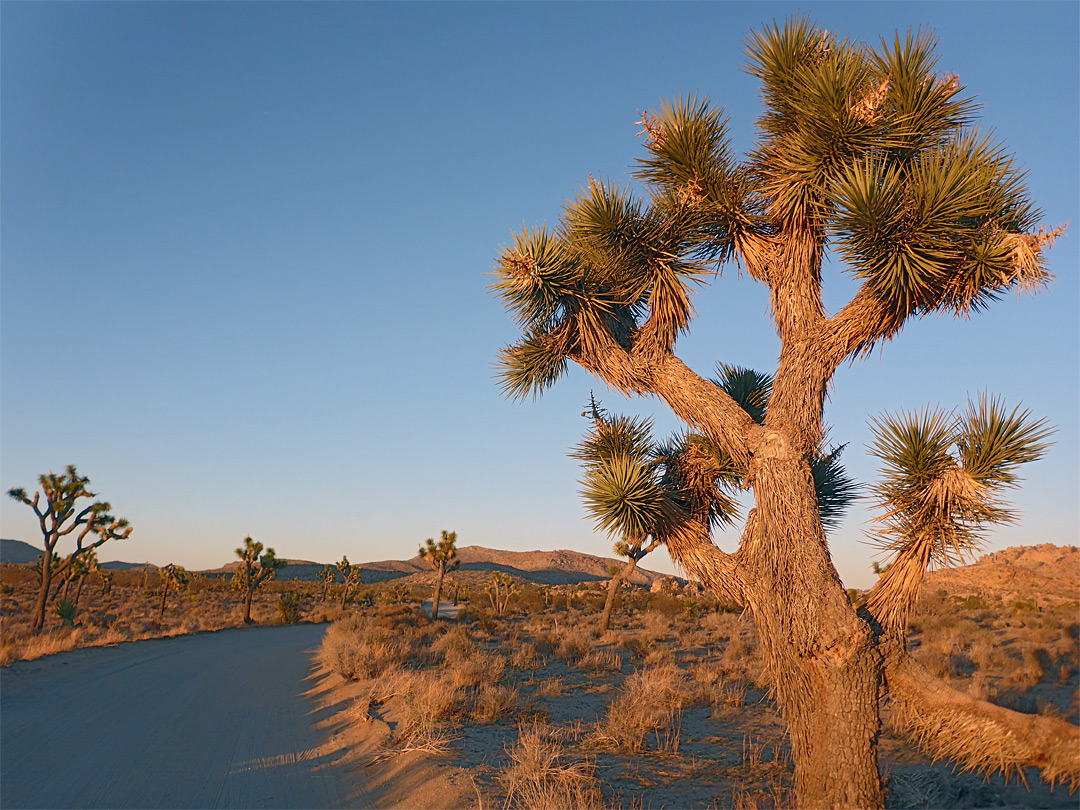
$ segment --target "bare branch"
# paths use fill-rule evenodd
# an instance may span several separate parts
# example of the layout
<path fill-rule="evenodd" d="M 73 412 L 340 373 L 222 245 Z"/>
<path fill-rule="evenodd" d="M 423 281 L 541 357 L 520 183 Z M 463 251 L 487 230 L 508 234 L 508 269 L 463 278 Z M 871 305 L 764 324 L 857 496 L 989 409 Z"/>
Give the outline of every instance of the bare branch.
<path fill-rule="evenodd" d="M 987 774 L 1001 771 L 1007 779 L 1013 775 L 1026 784 L 1025 767 L 1038 767 L 1042 779 L 1050 783 L 1066 782 L 1071 794 L 1080 784 L 1080 728 L 1059 718 L 1019 713 L 969 696 L 949 687 L 905 653 L 897 652 L 885 667 L 886 680 L 892 701 L 892 725 L 915 738 L 920 745 L 935 757 L 950 760 L 964 770 Z"/>

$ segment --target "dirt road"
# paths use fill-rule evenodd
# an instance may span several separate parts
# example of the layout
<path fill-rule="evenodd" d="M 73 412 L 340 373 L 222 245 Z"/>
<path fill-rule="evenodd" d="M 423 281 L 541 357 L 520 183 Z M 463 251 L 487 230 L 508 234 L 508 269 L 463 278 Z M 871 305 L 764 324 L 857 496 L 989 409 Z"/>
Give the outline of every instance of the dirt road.
<path fill-rule="evenodd" d="M 346 768 L 320 746 L 324 735 L 313 726 L 326 715 L 306 693 L 313 687 L 311 653 L 321 641 L 326 626 L 304 624 L 286 627 L 247 628 L 74 651 L 14 665 L 0 671 L 0 806 L 7 808 L 231 808 L 329 808 L 343 806 L 353 789 Z"/>

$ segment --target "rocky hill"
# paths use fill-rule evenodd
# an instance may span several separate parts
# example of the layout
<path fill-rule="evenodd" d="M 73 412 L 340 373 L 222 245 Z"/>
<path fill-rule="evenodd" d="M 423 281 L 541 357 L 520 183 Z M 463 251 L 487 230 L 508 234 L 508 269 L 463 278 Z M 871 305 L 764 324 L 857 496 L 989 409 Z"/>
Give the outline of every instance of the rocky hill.
<path fill-rule="evenodd" d="M 7 539 L 0 539 L 0 562 L 14 564 L 34 563 L 44 553 L 43 549 L 35 547 L 22 541 Z M 143 562 L 139 563 L 119 561 L 106 561 L 99 563 L 101 567 L 108 570 L 124 570 L 148 568 L 152 571 L 158 569 L 156 565 Z"/>
<path fill-rule="evenodd" d="M 500 571 L 520 580 L 549 585 L 579 584 L 609 579 L 607 568 L 617 560 L 567 550 L 519 552 L 490 549 L 477 546 L 466 546 L 458 550 L 459 569 L 453 574 L 459 582 L 469 584 L 487 583 L 493 571 Z M 363 581 L 368 584 L 390 580 L 400 580 L 407 585 L 411 578 L 429 579 L 434 571 L 420 556 L 408 560 L 387 560 L 370 562 L 352 561 L 364 568 Z M 28 563 L 36 561 L 42 550 L 22 541 L 4 540 L 0 544 L 0 561 L 7 563 Z M 323 563 L 306 560 L 286 559 L 288 566 L 278 572 L 278 579 L 314 581 Z M 631 578 L 631 584 L 647 587 L 667 576 L 639 567 Z M 231 576 L 241 563 L 233 560 L 218 568 L 200 572 L 210 576 Z M 142 568 L 146 563 L 102 562 L 102 567 L 115 569 Z"/>
<path fill-rule="evenodd" d="M 453 575 L 458 581 L 468 584 L 479 584 L 489 581 L 491 572 L 500 571 L 520 580 L 549 585 L 577 584 L 609 579 L 607 568 L 618 561 L 569 550 L 519 552 L 482 548 L 478 546 L 465 546 L 458 550 L 459 567 Z M 419 556 L 409 560 L 353 561 L 363 567 L 363 581 L 368 584 L 390 580 L 401 580 L 404 585 L 419 578 L 425 581 L 434 573 L 432 567 Z M 278 572 L 278 579 L 314 580 L 323 563 L 290 559 L 288 567 Z M 631 579 L 632 584 L 648 587 L 666 575 L 638 568 Z M 231 576 L 240 562 L 231 562 L 220 568 L 205 573 Z"/>
<path fill-rule="evenodd" d="M 927 578 L 926 589 L 942 588 L 956 596 L 978 596 L 985 600 L 1009 603 L 1019 600 L 1030 601 L 1040 606 L 1047 606 L 1080 601 L 1080 549 L 1075 546 L 1058 546 L 1050 544 L 1031 546 L 1016 546 L 982 556 L 971 565 L 931 572 Z"/>

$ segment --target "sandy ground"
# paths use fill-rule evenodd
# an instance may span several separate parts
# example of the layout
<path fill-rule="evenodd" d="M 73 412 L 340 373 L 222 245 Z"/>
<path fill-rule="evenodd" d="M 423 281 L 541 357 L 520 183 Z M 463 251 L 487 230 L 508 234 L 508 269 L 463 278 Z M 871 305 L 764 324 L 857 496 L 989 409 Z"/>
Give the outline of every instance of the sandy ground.
<path fill-rule="evenodd" d="M 0 807 L 171 808 L 273 807 L 326 808 L 348 806 L 357 794 L 354 778 L 319 726 L 334 712 L 316 694 L 312 653 L 321 641 L 326 625 L 305 624 L 286 627 L 255 627 L 73 651 L 13 665 L 0 671 Z"/>

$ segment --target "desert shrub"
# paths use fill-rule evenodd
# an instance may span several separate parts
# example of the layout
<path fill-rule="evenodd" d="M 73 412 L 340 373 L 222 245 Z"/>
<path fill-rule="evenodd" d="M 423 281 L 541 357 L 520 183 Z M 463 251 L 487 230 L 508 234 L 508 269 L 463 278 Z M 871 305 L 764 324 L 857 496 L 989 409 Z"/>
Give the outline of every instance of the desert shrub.
<path fill-rule="evenodd" d="M 321 645 L 319 656 L 323 664 L 347 680 L 377 677 L 388 669 L 399 665 L 407 658 L 409 651 L 402 636 L 393 634 L 375 624 L 370 618 L 353 614 L 330 625 Z"/>
<path fill-rule="evenodd" d="M 510 659 L 510 664 L 517 669 L 524 670 L 530 670 L 538 668 L 542 665 L 542 662 L 535 645 L 530 642 L 526 642 L 518 647 Z"/>
<path fill-rule="evenodd" d="M 557 656 L 571 664 L 586 656 L 592 649 L 593 641 L 590 635 L 582 630 L 569 630 L 563 634 L 559 640 L 559 645 L 556 652 Z"/>
<path fill-rule="evenodd" d="M 654 735 L 657 750 L 673 753 L 678 750 L 683 709 L 699 698 L 701 691 L 682 670 L 673 665 L 642 668 L 627 678 L 619 694 L 609 707 L 597 730 L 598 740 L 623 751 L 637 753 L 646 749 L 646 735 Z"/>
<path fill-rule="evenodd" d="M 621 646 L 637 659 L 644 659 L 654 647 L 655 641 L 647 637 L 639 635 L 624 635 L 620 641 Z"/>
<path fill-rule="evenodd" d="M 534 586 L 523 586 L 514 599 L 513 609 L 517 612 L 523 612 L 530 615 L 537 613 L 545 609 L 548 604 L 548 600 L 543 590 Z"/>
<path fill-rule="evenodd" d="M 300 618 L 301 606 L 301 600 L 299 595 L 294 591 L 290 591 L 282 593 L 277 602 L 278 620 L 279 624 L 294 624 L 298 622 Z"/>
<path fill-rule="evenodd" d="M 647 604 L 647 608 L 650 612 L 654 612 L 669 617 L 674 617 L 680 614 L 684 607 L 682 598 L 674 594 L 661 591 L 660 593 L 651 594 Z"/>
<path fill-rule="evenodd" d="M 559 647 L 559 640 L 554 634 L 547 632 L 539 632 L 534 635 L 533 642 L 537 652 L 542 657 L 547 658 L 553 655 Z"/>
<path fill-rule="evenodd" d="M 988 607 L 985 601 L 980 597 L 976 595 L 971 595 L 961 602 L 960 607 L 966 610 L 986 610 Z"/>
<path fill-rule="evenodd" d="M 598 810 L 604 806 L 603 797 L 595 772 L 595 765 L 587 760 L 568 761 L 557 733 L 549 727 L 537 724 L 519 727 L 518 741 L 506 750 L 510 761 L 497 778 L 506 791 L 505 807 L 526 810 L 564 810 L 571 807 L 583 810 Z"/>
<path fill-rule="evenodd" d="M 478 723 L 485 724 L 494 722 L 502 716 L 513 712 L 517 707 L 519 696 L 519 689 L 492 683 L 484 683 L 476 690 L 473 700 L 472 719 Z"/>

